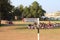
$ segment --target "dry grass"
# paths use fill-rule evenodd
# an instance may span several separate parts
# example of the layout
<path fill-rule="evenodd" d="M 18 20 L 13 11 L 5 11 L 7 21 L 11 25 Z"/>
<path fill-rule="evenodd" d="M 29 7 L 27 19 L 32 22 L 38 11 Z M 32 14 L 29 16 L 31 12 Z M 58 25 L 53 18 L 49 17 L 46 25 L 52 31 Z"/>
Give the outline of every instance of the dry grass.
<path fill-rule="evenodd" d="M 23 29 L 15 29 L 19 27 L 15 26 L 8 26 L 6 27 L 1 27 L 0 30 L 0 40 L 37 40 L 36 36 L 37 38 L 37 34 L 35 30 Z"/>
<path fill-rule="evenodd" d="M 43 29 L 45 30 L 40 30 L 40 40 L 60 40 L 60 31 L 59 33 L 60 29 L 45 29 L 47 30 Z"/>
<path fill-rule="evenodd" d="M 37 40 L 37 30 L 29 29 L 17 29 L 21 27 L 19 26 L 2 26 L 4 27 L 0 27 L 0 40 Z M 40 29 L 40 40 L 60 40 L 60 29 Z M 17 22 L 13 21 L 14 24 L 29 24 L 25 22 L 26 23 L 18 21 Z M 47 23 L 48 23 L 48 21 L 44 22 Z M 2 23 L 4 23 L 3 21 Z M 42 22 L 43 22 L 43 21 L 42 20 Z M 54 21 L 54 23 L 55 23 L 55 22 Z"/>
<path fill-rule="evenodd" d="M 20 26 L 8 26 L 6 27 L 5 25 L 4 27 L 0 27 L 0 40 L 37 40 L 37 30 L 35 29 L 17 29 L 15 28 L 20 28 Z M 60 40 L 60 29 L 41 29 L 40 32 L 40 40 Z"/>
<path fill-rule="evenodd" d="M 14 25 L 15 24 L 33 24 L 35 22 L 29 22 L 17 21 L 12 21 Z M 7 24 L 7 21 L 5 20 L 1 20 L 1 24 Z M 60 23 L 60 21 L 50 21 L 52 23 Z M 49 21 L 40 21 L 42 23 L 49 23 Z"/>

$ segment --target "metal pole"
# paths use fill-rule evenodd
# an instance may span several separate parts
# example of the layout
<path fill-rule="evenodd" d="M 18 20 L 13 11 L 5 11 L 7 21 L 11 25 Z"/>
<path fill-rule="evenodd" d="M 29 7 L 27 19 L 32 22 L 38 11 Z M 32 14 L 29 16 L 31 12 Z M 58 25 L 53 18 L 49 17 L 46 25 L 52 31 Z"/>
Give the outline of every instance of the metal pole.
<path fill-rule="evenodd" d="M 37 33 L 38 40 L 39 40 L 39 28 L 37 28 L 38 34 Z"/>
<path fill-rule="evenodd" d="M 38 17 L 38 21 L 37 30 L 37 34 L 38 40 L 39 40 L 39 19 Z"/>

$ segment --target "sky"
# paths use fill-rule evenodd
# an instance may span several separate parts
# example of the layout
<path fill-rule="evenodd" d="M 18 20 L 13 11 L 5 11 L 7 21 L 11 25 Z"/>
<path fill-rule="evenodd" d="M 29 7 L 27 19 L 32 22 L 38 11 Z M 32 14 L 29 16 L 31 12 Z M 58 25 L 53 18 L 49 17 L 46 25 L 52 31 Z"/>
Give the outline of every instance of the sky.
<path fill-rule="evenodd" d="M 21 5 L 22 3 L 23 6 L 27 6 L 31 5 L 34 1 L 36 1 L 40 4 L 38 5 L 41 5 L 44 10 L 48 13 L 59 11 L 60 11 L 60 0 L 11 0 L 11 4 L 15 6 L 16 7 Z"/>

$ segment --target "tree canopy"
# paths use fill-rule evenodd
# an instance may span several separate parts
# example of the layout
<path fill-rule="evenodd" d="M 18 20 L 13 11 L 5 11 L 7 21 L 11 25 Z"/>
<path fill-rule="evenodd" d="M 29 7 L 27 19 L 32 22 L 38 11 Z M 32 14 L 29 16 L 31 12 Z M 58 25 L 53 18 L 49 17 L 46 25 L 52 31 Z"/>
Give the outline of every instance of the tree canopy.
<path fill-rule="evenodd" d="M 28 18 L 40 18 L 40 17 L 45 15 L 43 14 L 47 12 L 41 7 L 43 6 L 39 5 L 39 3 L 35 1 L 28 7 L 26 6 L 23 11 L 23 13 L 22 11 L 23 17 Z M 20 8 L 20 10 L 21 10 L 21 9 Z"/>
<path fill-rule="evenodd" d="M 42 15 L 43 17 L 45 12 L 46 14 L 46 12 L 39 3 L 35 1 L 30 5 L 28 6 L 30 7 L 25 6 L 25 8 L 22 4 L 18 7 L 14 8 L 13 7 L 10 3 L 10 0 L 0 0 L 0 18 L 3 19 L 7 20 L 11 20 L 11 18 L 15 16 L 19 17 L 19 19 L 24 18 L 40 18 L 41 19 Z M 13 12 L 14 13 L 11 12 L 12 10 Z"/>
<path fill-rule="evenodd" d="M 9 19 L 7 17 L 9 13 L 9 11 L 10 13 L 13 7 L 10 3 L 10 0 L 0 0 L 0 15 L 2 18 L 3 19 Z"/>
<path fill-rule="evenodd" d="M 8 20 L 12 19 L 11 18 L 11 14 L 8 13 L 11 12 L 11 11 L 13 7 L 10 3 L 10 0 L 0 0 L 0 25 L 1 23 L 1 19 Z"/>

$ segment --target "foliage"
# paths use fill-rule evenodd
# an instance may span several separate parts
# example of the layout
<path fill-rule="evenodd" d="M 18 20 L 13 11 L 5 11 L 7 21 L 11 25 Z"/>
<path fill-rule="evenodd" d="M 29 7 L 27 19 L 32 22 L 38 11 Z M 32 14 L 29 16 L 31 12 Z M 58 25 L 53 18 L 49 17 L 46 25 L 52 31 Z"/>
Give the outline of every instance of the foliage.
<path fill-rule="evenodd" d="M 33 4 L 28 7 L 27 6 L 23 9 L 24 10 L 19 12 L 22 12 L 23 15 L 21 15 L 25 18 L 42 18 L 40 17 L 45 15 L 44 14 L 46 11 L 42 9 L 41 5 L 39 5 L 39 3 L 35 1 L 32 3 Z M 22 9 L 20 5 L 20 11 Z"/>
<path fill-rule="evenodd" d="M 38 18 L 43 19 L 40 17 L 44 16 L 45 11 L 46 12 L 42 7 L 43 6 L 39 5 L 39 3 L 35 1 L 28 7 L 27 6 L 25 7 L 22 5 L 18 6 L 20 7 L 13 8 L 13 6 L 11 5 L 9 0 L 0 0 L 0 14 L 1 18 L 5 20 L 9 20 L 14 19 L 15 15 L 16 17 L 17 15 L 18 19 L 25 18 Z M 12 13 L 12 11 L 13 11 L 13 12 Z M 10 12 L 10 13 L 9 14 L 9 12 Z"/>
<path fill-rule="evenodd" d="M 11 11 L 13 7 L 14 6 L 10 5 L 10 0 L 0 0 L 0 25 L 1 23 L 1 19 L 8 20 L 12 19 L 11 18 L 9 12 L 11 12 Z"/>
<path fill-rule="evenodd" d="M 10 1 L 8 0 L 0 0 L 0 14 L 2 15 L 0 15 L 2 18 L 3 19 L 8 20 L 8 18 L 6 18 L 10 15 L 8 15 L 9 13 L 9 11 L 10 13 L 13 7 L 14 6 L 10 5 Z"/>

